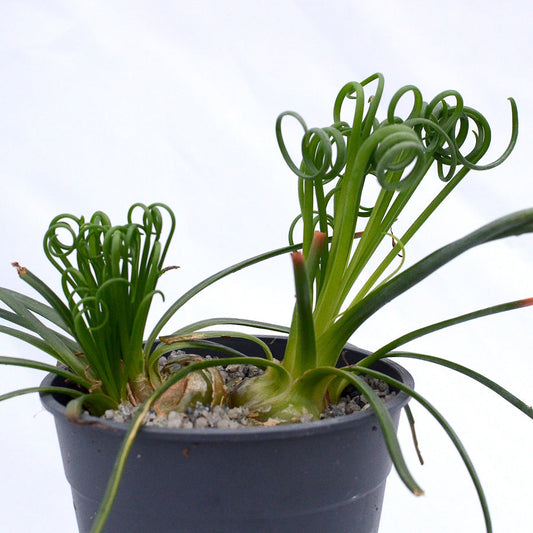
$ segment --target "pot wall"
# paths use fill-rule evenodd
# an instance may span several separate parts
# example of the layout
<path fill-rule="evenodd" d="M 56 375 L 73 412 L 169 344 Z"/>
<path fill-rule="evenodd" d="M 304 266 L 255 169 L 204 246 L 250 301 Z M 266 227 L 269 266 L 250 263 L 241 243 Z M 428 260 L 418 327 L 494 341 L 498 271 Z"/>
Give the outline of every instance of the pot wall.
<path fill-rule="evenodd" d="M 308 531 L 319 533 L 372 533 L 378 530 L 386 478 L 391 468 L 391 462 L 375 416 L 369 410 L 338 418 L 309 423 L 233 430 L 143 428 L 133 445 L 115 503 L 105 529 L 108 533 L 168 533 L 174 531 L 185 533 L 250 533 L 278 533 Z M 103 423 L 98 419 L 87 417 L 87 421 L 99 422 L 95 425 L 73 424 L 65 418 L 63 404 L 51 395 L 43 395 L 43 405 L 54 414 L 66 476 L 71 485 L 80 533 L 89 532 L 102 497 L 118 450 L 125 432 L 125 424 Z M 382 361 L 375 367 L 412 386 L 412 378 L 403 368 L 391 361 Z M 386 404 L 396 425 L 408 397 L 401 393 Z M 225 340 L 238 349 L 245 349 L 249 355 L 257 355 L 243 339 Z M 283 354 L 285 339 L 275 338 L 272 350 Z M 360 359 L 363 352 L 351 349 L 346 353 L 350 362 Z M 62 381 L 51 374 L 45 380 L 46 384 Z"/>

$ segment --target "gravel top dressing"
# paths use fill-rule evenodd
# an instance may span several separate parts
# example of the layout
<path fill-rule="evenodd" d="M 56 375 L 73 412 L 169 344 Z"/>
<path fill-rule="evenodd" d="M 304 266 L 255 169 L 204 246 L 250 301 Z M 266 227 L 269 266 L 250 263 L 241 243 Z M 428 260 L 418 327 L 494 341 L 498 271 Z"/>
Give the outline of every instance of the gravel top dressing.
<path fill-rule="evenodd" d="M 258 421 L 254 415 L 245 407 L 230 407 L 226 405 L 209 406 L 198 402 L 194 408 L 190 407 L 183 412 L 172 411 L 166 416 L 157 416 L 153 410 L 148 413 L 143 422 L 143 425 L 176 428 L 218 428 L 229 429 L 254 426 L 276 426 L 282 422 L 274 418 L 270 418 L 265 421 Z M 345 390 L 345 394 L 336 405 L 328 405 L 321 418 L 331 418 L 346 415 L 366 409 L 369 405 L 365 397 L 356 389 L 350 386 Z M 225 367 L 217 367 L 229 389 L 244 379 L 260 375 L 264 371 L 252 365 L 229 365 Z M 101 418 L 118 422 L 130 422 L 137 407 L 126 401 L 116 410 L 107 410 Z M 377 379 L 366 376 L 361 376 L 374 390 L 382 400 L 386 401 L 396 395 L 387 384 Z M 160 359 L 160 366 L 172 362 L 173 358 L 183 354 L 177 353 L 172 353 Z M 308 422 L 312 419 L 311 415 L 303 415 L 293 423 Z"/>

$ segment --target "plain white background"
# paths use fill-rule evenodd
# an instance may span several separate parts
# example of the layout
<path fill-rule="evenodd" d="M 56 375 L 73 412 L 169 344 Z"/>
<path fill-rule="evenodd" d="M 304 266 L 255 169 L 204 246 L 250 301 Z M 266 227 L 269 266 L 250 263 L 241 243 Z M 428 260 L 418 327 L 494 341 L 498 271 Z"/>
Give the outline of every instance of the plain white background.
<path fill-rule="evenodd" d="M 178 214 L 178 231 L 167 262 L 182 267 L 166 276 L 162 286 L 169 302 L 204 277 L 243 258 L 286 244 L 286 230 L 296 211 L 296 180 L 283 163 L 274 140 L 276 114 L 289 108 L 301 113 L 311 125 L 329 125 L 334 97 L 342 85 L 380 71 L 385 74 L 387 95 L 407 83 L 417 84 L 428 101 L 440 90 L 455 88 L 491 121 L 494 140 L 487 162 L 505 148 L 510 129 L 509 95 L 518 101 L 521 124 L 520 140 L 514 154 L 501 168 L 469 176 L 408 248 L 410 262 L 496 217 L 532 205 L 531 155 L 533 119 L 530 20 L 530 2 L 462 1 L 439 2 L 376 0 L 371 2 L 323 1 L 141 2 L 6 1 L 0 3 L 0 285 L 26 291 L 9 264 L 16 259 L 56 287 L 57 281 L 42 252 L 41 240 L 50 219 L 61 212 L 87 215 L 103 209 L 119 224 L 132 202 L 166 201 Z M 474 460 L 487 492 L 496 533 L 526 531 L 530 527 L 533 423 L 505 402 L 462 377 L 407 361 L 418 387 L 451 420 Z M 456 261 L 386 308 L 351 340 L 371 350 L 411 329 L 477 308 L 532 295 L 533 237 L 527 236 L 478 248 Z M 63 476 L 52 420 L 35 397 L 26 396 L 0 404 L 0 531 L 37 533 L 76 531 L 68 484 Z M 413 404 L 425 466 L 418 466 L 405 424 L 400 432 L 409 464 L 427 494 L 420 499 L 410 495 L 393 472 L 389 479 L 381 529 L 382 533 L 484 532 L 481 513 L 469 477 L 442 430 Z M 531 330 L 532 310 L 526 309 L 463 326 L 413 342 L 412 349 L 450 358 L 484 372 L 531 404 Z M 292 275 L 287 257 L 234 276 L 191 303 L 176 318 L 176 324 L 207 316 L 234 315 L 287 323 L 293 302 Z M 37 384 L 43 375 L 37 371 L 0 367 L 0 392 Z M 2 337 L 0 354 L 39 357 L 32 349 Z"/>

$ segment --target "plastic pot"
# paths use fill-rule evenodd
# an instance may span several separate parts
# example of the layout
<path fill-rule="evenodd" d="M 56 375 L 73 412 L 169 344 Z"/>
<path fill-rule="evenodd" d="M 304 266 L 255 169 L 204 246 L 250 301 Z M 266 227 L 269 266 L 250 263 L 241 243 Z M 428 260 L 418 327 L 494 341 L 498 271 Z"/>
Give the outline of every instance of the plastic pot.
<path fill-rule="evenodd" d="M 321 533 L 372 533 L 378 531 L 386 480 L 391 468 L 391 462 L 375 416 L 370 409 L 350 415 L 314 422 L 271 427 L 232 429 L 172 429 L 152 427 L 143 428 L 138 435 L 128 459 L 117 497 L 105 528 L 108 533 L 251 533 L 295 533 L 306 531 Z M 80 533 L 88 533 L 100 504 L 118 450 L 126 430 L 126 424 L 103 422 L 93 417 L 84 417 L 97 423 L 93 425 L 70 423 L 65 416 L 65 398 L 47 394 L 42 396 L 43 406 L 54 415 L 66 476 L 70 484 Z M 401 365 L 385 360 L 375 365 L 375 369 L 384 372 L 412 387 L 412 376 Z M 386 404 L 396 425 L 409 396 L 399 393 Z M 251 356 L 259 356 L 256 345 L 242 339 L 221 339 Z M 286 337 L 264 337 L 270 342 L 274 356 L 283 354 Z M 367 353 L 348 345 L 344 357 L 351 364 Z M 65 383 L 56 376 L 48 375 L 42 385 Z"/>

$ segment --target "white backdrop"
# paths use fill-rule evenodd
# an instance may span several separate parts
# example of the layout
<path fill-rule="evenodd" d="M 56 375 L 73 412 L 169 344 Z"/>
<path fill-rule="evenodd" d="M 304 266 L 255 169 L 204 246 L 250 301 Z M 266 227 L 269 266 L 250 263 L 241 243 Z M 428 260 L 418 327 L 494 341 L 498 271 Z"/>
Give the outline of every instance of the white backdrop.
<path fill-rule="evenodd" d="M 380 71 L 385 74 L 387 94 L 408 83 L 418 85 L 427 100 L 443 89 L 457 88 L 493 125 L 494 143 L 487 160 L 498 156 L 507 144 L 510 128 L 509 95 L 518 101 L 521 124 L 519 143 L 510 160 L 493 171 L 470 175 L 409 247 L 410 261 L 496 217 L 532 205 L 531 154 L 533 128 L 530 2 L 385 0 L 360 1 L 91 1 L 5 1 L 0 2 L 0 285 L 25 290 L 9 263 L 17 260 L 54 285 L 54 272 L 44 259 L 41 240 L 50 219 L 61 212 L 89 215 L 99 208 L 119 224 L 132 202 L 166 201 L 177 211 L 179 229 L 167 263 L 182 266 L 165 277 L 163 288 L 169 301 L 204 277 L 243 258 L 286 243 L 286 230 L 296 211 L 295 179 L 280 158 L 273 131 L 276 114 L 289 108 L 302 113 L 310 126 L 329 124 L 333 100 L 342 85 Z M 464 440 L 486 488 L 496 532 L 526 531 L 531 521 L 533 423 L 497 397 L 445 371 L 407 362 L 419 387 L 450 420 Z M 382 311 L 352 339 L 357 344 L 373 349 L 411 329 L 483 306 L 531 295 L 532 236 L 527 236 L 473 250 Z M 23 397 L 0 404 L 0 531 L 38 533 L 76 530 L 68 486 L 64 478 L 51 417 L 43 411 L 37 397 Z M 407 458 L 427 495 L 416 500 L 402 485 L 394 472 L 389 479 L 381 533 L 484 532 L 481 513 L 469 477 L 441 429 L 414 405 L 425 467 L 418 467 L 405 425 L 401 431 Z M 417 351 L 449 357 L 484 372 L 531 404 L 531 330 L 532 310 L 526 309 L 436 334 L 412 344 Z M 185 308 L 176 321 L 188 321 L 211 315 L 236 315 L 288 323 L 293 299 L 290 263 L 286 257 L 230 278 Z M 0 368 L 0 392 L 37 384 L 42 374 L 22 369 Z M 0 354 L 38 357 L 33 350 L 2 337 Z"/>

